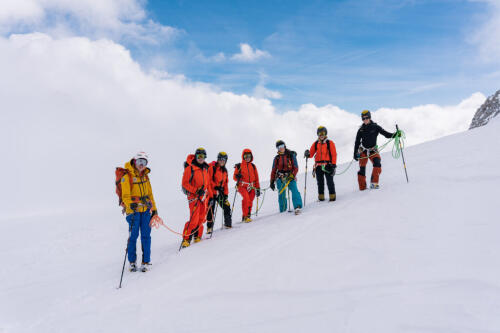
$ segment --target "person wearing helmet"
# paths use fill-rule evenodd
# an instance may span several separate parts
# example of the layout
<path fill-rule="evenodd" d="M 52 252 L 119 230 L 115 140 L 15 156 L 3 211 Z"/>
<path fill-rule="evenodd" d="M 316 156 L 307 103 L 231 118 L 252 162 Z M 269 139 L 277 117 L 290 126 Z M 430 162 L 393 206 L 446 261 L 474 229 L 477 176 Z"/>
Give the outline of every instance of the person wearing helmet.
<path fill-rule="evenodd" d="M 392 138 L 396 133 L 391 133 L 386 131 L 376 123 L 371 120 L 371 113 L 368 109 L 361 112 L 361 116 L 363 123 L 357 132 L 354 148 L 354 160 L 359 161 L 358 182 L 360 191 L 367 189 L 366 180 L 366 167 L 369 158 L 373 165 L 370 188 L 375 189 L 379 189 L 379 177 L 381 173 L 381 159 L 377 145 L 377 136 L 380 134 L 387 138 Z"/>
<path fill-rule="evenodd" d="M 127 248 L 127 254 L 130 267 L 130 271 L 137 271 L 136 261 L 137 257 L 136 252 L 136 244 L 139 233 L 141 234 L 142 258 L 141 270 L 146 271 L 151 264 L 151 232 L 150 221 L 153 216 L 157 215 L 157 210 L 149 177 L 150 170 L 147 166 L 148 162 L 148 155 L 143 152 L 138 152 L 130 161 L 125 164 L 126 173 L 121 179 L 121 183 L 122 199 L 126 214 L 126 219 L 129 225 L 130 235 Z"/>
<path fill-rule="evenodd" d="M 213 232 L 214 220 L 214 211 L 218 203 L 224 212 L 224 228 L 232 228 L 231 209 L 228 199 L 228 173 L 226 167 L 228 156 L 226 152 L 220 152 L 217 157 L 217 161 L 213 161 L 209 166 L 209 171 L 210 185 L 213 196 L 210 199 L 208 204 L 207 223 L 207 234 L 211 234 Z"/>
<path fill-rule="evenodd" d="M 183 233 L 183 241 L 181 245 L 184 248 L 189 246 L 194 235 L 194 243 L 200 242 L 203 234 L 203 224 L 206 220 L 208 198 L 213 196 L 210 184 L 209 167 L 205 161 L 207 154 L 205 148 L 198 148 L 194 154 L 189 154 L 184 165 L 184 171 L 182 181 L 182 188 L 187 197 L 190 213 L 190 219 L 186 222 Z"/>
<path fill-rule="evenodd" d="M 255 196 L 260 196 L 260 188 L 259 177 L 256 166 L 252 163 L 253 159 L 253 155 L 251 150 L 247 148 L 242 151 L 242 162 L 235 165 L 235 168 L 233 178 L 237 183 L 237 188 L 242 197 L 242 221 L 246 223 L 251 222 L 251 212 Z"/>
<path fill-rule="evenodd" d="M 315 155 L 315 163 L 313 169 L 317 180 L 318 192 L 318 197 L 319 201 L 325 201 L 324 190 L 324 181 L 326 180 L 329 192 L 329 201 L 335 201 L 336 197 L 335 186 L 333 178 L 336 171 L 337 154 L 334 142 L 327 138 L 327 129 L 323 126 L 319 126 L 317 132 L 318 140 L 313 143 L 309 150 L 305 151 L 304 156 L 307 158 L 311 158 Z"/>
<path fill-rule="evenodd" d="M 276 187 L 276 181 L 279 194 L 278 199 L 280 212 L 285 212 L 287 209 L 287 204 L 286 187 L 292 192 L 292 198 L 295 214 L 299 214 L 302 207 L 302 199 L 297 187 L 296 176 L 298 172 L 298 165 L 296 157 L 296 152 L 287 149 L 285 142 L 279 139 L 276 143 L 277 155 L 274 157 L 270 180 L 270 188 L 274 191 Z"/>

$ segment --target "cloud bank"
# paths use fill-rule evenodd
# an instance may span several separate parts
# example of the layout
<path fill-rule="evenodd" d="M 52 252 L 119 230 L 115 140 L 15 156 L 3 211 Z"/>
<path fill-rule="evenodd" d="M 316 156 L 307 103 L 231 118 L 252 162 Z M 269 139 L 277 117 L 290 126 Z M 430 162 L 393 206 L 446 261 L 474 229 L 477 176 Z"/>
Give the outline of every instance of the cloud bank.
<path fill-rule="evenodd" d="M 275 149 L 275 140 L 282 139 L 301 156 L 304 149 L 308 148 L 316 138 L 316 126 L 324 125 L 337 145 L 341 162 L 351 160 L 354 137 L 360 122 L 358 116 L 332 105 L 320 107 L 310 104 L 282 113 L 277 112 L 269 100 L 221 91 L 217 88 L 156 72 L 147 73 L 132 59 L 128 50 L 117 43 L 104 39 L 94 41 L 84 37 L 54 38 L 46 34 L 34 33 L 0 38 L 0 92 L 1 124 L 0 135 L 11 174 L 4 183 L 5 188 L 14 190 L 2 191 L 3 202 L 9 202 L 8 212 L 23 212 L 40 209 L 81 209 L 81 205 L 115 205 L 113 177 L 114 167 L 121 165 L 140 149 L 148 152 L 151 160 L 153 182 L 158 199 L 164 203 L 170 199 L 181 197 L 180 182 L 183 160 L 199 146 L 206 147 L 210 161 L 222 150 L 229 152 L 229 165 L 239 162 L 242 149 L 246 147 L 253 149 L 256 163 L 263 179 L 268 178 Z M 396 122 L 406 131 L 409 144 L 414 144 L 467 129 L 474 112 L 486 97 L 478 93 L 453 106 L 424 105 L 408 109 L 382 109 L 374 111 L 374 120 L 390 131 Z"/>

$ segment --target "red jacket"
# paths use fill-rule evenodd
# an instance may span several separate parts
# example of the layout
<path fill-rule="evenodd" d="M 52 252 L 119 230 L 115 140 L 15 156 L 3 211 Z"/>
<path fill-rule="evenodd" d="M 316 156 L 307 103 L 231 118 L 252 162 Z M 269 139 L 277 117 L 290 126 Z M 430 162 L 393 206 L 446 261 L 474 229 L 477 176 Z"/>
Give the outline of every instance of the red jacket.
<path fill-rule="evenodd" d="M 195 155 L 191 154 L 190 156 L 189 154 L 185 163 L 185 167 L 182 182 L 182 186 L 188 196 L 188 200 L 196 198 L 196 193 L 199 189 L 203 189 L 207 192 L 207 197 L 212 197 L 212 190 L 210 184 L 210 178 L 208 170 L 208 164 L 204 162 L 201 166 L 195 161 Z"/>
<path fill-rule="evenodd" d="M 210 163 L 209 168 L 210 185 L 212 193 L 215 197 L 215 187 L 223 187 L 224 191 L 224 195 L 228 196 L 228 174 L 227 170 L 225 166 L 222 167 L 221 168 L 215 160 L 214 162 Z"/>
<path fill-rule="evenodd" d="M 278 173 L 293 174 L 294 178 L 298 172 L 298 164 L 296 159 L 295 152 L 290 151 L 287 148 L 283 154 L 279 153 L 277 155 L 274 159 L 271 174 L 270 180 L 271 182 L 275 181 L 278 177 Z"/>
<path fill-rule="evenodd" d="M 253 159 L 253 154 L 250 149 L 244 149 L 242 153 L 242 158 L 242 162 L 235 165 L 235 171 L 234 169 L 233 179 L 238 182 L 238 185 L 244 187 L 248 187 L 249 184 L 256 188 L 260 188 L 259 178 L 257 170 L 254 164 L 252 163 Z M 251 162 L 246 162 L 243 157 L 247 153 L 252 154 Z M 238 181 L 236 177 L 237 174 L 241 174 L 242 178 Z"/>
<path fill-rule="evenodd" d="M 326 163 L 336 164 L 337 160 L 337 154 L 335 145 L 333 141 L 326 139 L 323 143 L 318 140 L 313 143 L 310 149 L 310 155 L 311 159 L 316 153 L 315 160 L 316 164 L 328 164 Z M 329 149 L 328 147 L 329 144 Z"/>

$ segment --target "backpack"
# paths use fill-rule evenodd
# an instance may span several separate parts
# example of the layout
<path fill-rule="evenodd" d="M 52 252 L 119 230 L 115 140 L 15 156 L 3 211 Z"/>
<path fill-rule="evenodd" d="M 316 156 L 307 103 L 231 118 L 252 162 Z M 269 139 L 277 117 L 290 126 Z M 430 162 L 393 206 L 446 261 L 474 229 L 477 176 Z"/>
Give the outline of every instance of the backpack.
<path fill-rule="evenodd" d="M 329 163 L 332 159 L 331 150 L 330 145 L 330 141 L 328 139 L 324 142 L 327 144 L 327 148 L 329 156 Z M 318 140 L 315 143 L 315 149 L 317 153 Z"/>
<path fill-rule="evenodd" d="M 292 170 L 293 168 L 293 160 L 296 155 L 296 152 L 287 149 L 284 154 L 286 156 L 288 156 L 288 160 L 291 164 Z M 276 155 L 273 163 L 274 165 L 277 161 L 279 159 L 280 155 Z M 317 147 L 316 148 L 317 150 Z"/>
<path fill-rule="evenodd" d="M 116 188 L 115 191 L 118 196 L 119 200 L 118 205 L 124 207 L 125 209 L 124 204 L 122 198 L 122 189 L 121 185 L 122 179 L 125 175 L 129 175 L 129 179 L 130 187 L 131 189 L 133 185 L 133 177 L 131 177 L 130 172 L 126 169 L 125 168 L 117 167 L 115 171 L 115 184 Z"/>

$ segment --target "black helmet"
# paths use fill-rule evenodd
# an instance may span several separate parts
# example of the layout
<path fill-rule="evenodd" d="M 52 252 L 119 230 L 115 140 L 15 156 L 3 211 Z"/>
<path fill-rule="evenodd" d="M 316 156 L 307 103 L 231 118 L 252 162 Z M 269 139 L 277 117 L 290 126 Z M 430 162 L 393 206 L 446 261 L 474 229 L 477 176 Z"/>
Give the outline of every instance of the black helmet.
<path fill-rule="evenodd" d="M 324 132 L 324 135 L 327 135 L 327 131 L 326 127 L 322 126 L 319 126 L 317 130 L 317 134 L 319 137 L 320 133 Z"/>
<path fill-rule="evenodd" d="M 228 158 L 228 156 L 226 152 L 219 152 L 219 154 L 217 156 L 217 160 L 223 160 L 227 162 Z"/>
<path fill-rule="evenodd" d="M 364 110 L 361 112 L 361 116 L 362 118 L 369 117 L 367 118 L 371 119 L 371 112 L 368 110 Z"/>
<path fill-rule="evenodd" d="M 284 145 L 286 149 L 286 145 L 284 141 L 282 140 L 278 140 L 276 143 L 276 148 L 277 148 L 282 145 Z"/>
<path fill-rule="evenodd" d="M 198 148 L 195 152 L 195 156 L 197 159 L 198 155 L 203 155 L 205 159 L 207 156 L 207 154 L 205 149 L 200 147 L 201 148 Z"/>

